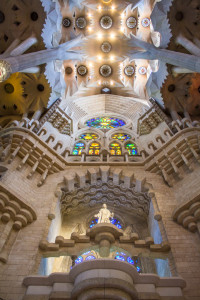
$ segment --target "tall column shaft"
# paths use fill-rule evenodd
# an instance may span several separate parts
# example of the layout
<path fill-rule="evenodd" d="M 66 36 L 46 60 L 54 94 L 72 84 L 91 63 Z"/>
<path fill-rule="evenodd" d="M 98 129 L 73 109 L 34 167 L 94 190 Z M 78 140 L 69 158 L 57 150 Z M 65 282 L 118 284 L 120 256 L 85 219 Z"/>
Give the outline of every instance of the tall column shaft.
<path fill-rule="evenodd" d="M 200 56 L 200 48 L 192 42 L 186 38 L 181 35 L 176 38 L 176 42 L 181 45 L 186 49 L 192 54 L 195 55 Z"/>
<path fill-rule="evenodd" d="M 11 50 L 10 56 L 17 56 L 22 54 L 32 46 L 38 42 L 37 38 L 33 36 L 32 36 L 28 38 L 24 41 L 12 51 Z"/>
<path fill-rule="evenodd" d="M 182 53 L 177 52 L 163 49 L 154 49 L 154 53 L 155 59 L 158 59 L 172 65 L 187 69 L 191 70 L 195 72 L 199 72 L 200 74 L 200 57 L 193 55 Z"/>

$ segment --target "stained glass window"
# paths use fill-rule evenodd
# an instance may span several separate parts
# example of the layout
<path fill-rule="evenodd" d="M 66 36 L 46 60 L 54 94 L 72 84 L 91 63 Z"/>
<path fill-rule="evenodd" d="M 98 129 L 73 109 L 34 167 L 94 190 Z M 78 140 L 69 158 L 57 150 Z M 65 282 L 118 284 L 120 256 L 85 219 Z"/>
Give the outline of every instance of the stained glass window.
<path fill-rule="evenodd" d="M 75 260 L 75 264 L 79 264 L 79 263 L 83 262 L 83 258 L 84 257 L 80 256 Z"/>
<path fill-rule="evenodd" d="M 117 139 L 123 141 L 127 141 L 125 140 L 131 139 L 131 136 L 127 134 L 123 133 L 119 133 L 112 135 L 112 138 L 116 140 Z"/>
<path fill-rule="evenodd" d="M 81 142 L 77 142 L 74 147 L 73 151 L 73 155 L 81 155 L 83 149 L 85 149 L 85 144 Z"/>
<path fill-rule="evenodd" d="M 79 139 L 84 140 L 94 140 L 99 138 L 100 137 L 96 134 L 92 133 L 85 133 L 81 135 L 80 134 Z"/>
<path fill-rule="evenodd" d="M 119 220 L 115 218 L 111 218 L 110 221 L 110 223 L 116 226 L 117 228 L 122 229 L 122 226 Z M 98 219 L 93 219 L 91 222 L 90 226 L 89 227 L 91 228 L 97 224 L 98 223 Z"/>
<path fill-rule="evenodd" d="M 74 262 L 75 262 L 75 265 L 82 263 L 84 261 L 86 261 L 96 259 L 96 252 L 92 250 L 90 250 L 86 252 L 77 257 Z"/>
<path fill-rule="evenodd" d="M 99 117 L 91 119 L 86 122 L 86 125 L 90 127 L 93 127 L 101 129 L 108 129 L 117 128 L 125 125 L 125 122 L 122 120 L 117 118 L 109 117 Z"/>
<path fill-rule="evenodd" d="M 137 151 L 136 147 L 134 143 L 129 142 L 129 144 L 128 142 L 125 147 L 128 151 L 130 156 L 131 155 L 137 155 Z"/>
<path fill-rule="evenodd" d="M 116 142 L 112 142 L 114 143 L 111 143 L 109 149 L 110 147 L 110 154 L 113 155 L 121 155 L 122 153 L 120 144 Z"/>
<path fill-rule="evenodd" d="M 110 220 L 111 224 L 115 225 L 117 228 L 122 229 L 122 225 L 121 225 L 120 221 L 115 218 L 111 218 Z"/>
<path fill-rule="evenodd" d="M 91 228 L 95 226 L 98 222 L 98 219 L 94 219 L 94 221 L 93 219 L 89 227 Z"/>
<path fill-rule="evenodd" d="M 122 261 L 125 261 L 132 265 L 134 265 L 136 268 L 138 273 L 142 272 L 141 271 L 141 268 L 140 263 L 138 257 L 135 256 L 131 257 L 126 254 L 122 252 L 116 252 L 114 259 Z"/>
<path fill-rule="evenodd" d="M 85 258 L 86 262 L 88 260 L 96 259 L 96 257 L 92 255 L 90 255 Z"/>
<path fill-rule="evenodd" d="M 99 155 L 100 148 L 100 144 L 95 142 L 91 143 L 91 144 L 89 148 L 89 155 Z"/>

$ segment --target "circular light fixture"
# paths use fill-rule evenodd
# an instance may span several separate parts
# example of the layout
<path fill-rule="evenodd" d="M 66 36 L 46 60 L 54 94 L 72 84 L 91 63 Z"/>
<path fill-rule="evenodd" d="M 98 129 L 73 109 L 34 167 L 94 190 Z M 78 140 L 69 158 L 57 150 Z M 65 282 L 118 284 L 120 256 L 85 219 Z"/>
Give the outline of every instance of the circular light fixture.
<path fill-rule="evenodd" d="M 38 19 L 38 13 L 36 12 L 32 12 L 30 16 L 32 21 L 37 21 Z"/>
<path fill-rule="evenodd" d="M 125 67 L 124 70 L 125 75 L 129 76 L 127 77 L 132 77 L 134 75 L 135 71 L 134 67 L 131 65 L 129 65 Z"/>
<path fill-rule="evenodd" d="M 149 26 L 150 24 L 150 19 L 148 18 L 143 18 L 141 22 L 142 26 L 145 28 Z"/>
<path fill-rule="evenodd" d="M 78 74 L 81 76 L 85 76 L 86 75 L 88 71 L 86 66 L 82 65 L 80 65 L 77 69 Z"/>
<path fill-rule="evenodd" d="M 101 48 L 102 52 L 107 53 L 109 53 L 111 51 L 112 47 L 112 45 L 108 42 L 106 41 L 102 43 Z"/>
<path fill-rule="evenodd" d="M 62 23 L 65 28 L 69 28 L 71 25 L 71 20 L 70 19 L 66 17 L 66 18 L 63 19 Z"/>
<path fill-rule="evenodd" d="M 43 84 L 39 84 L 38 83 L 37 88 L 39 92 L 43 92 L 44 90 L 44 85 Z"/>
<path fill-rule="evenodd" d="M 86 27 L 87 23 L 85 18 L 83 17 L 78 17 L 76 20 L 76 26 L 80 29 L 84 29 Z"/>
<path fill-rule="evenodd" d="M 174 92 L 176 88 L 174 84 L 170 84 L 168 87 L 168 91 L 170 92 Z"/>
<path fill-rule="evenodd" d="M 103 29 L 107 29 L 106 30 L 111 28 L 113 24 L 113 21 L 111 17 L 107 15 L 106 15 L 102 17 L 101 17 L 100 21 L 100 25 Z"/>
<path fill-rule="evenodd" d="M 99 71 L 101 75 L 101 76 L 105 77 L 109 77 L 112 73 L 112 69 L 111 66 L 104 64 L 106 65 L 102 65 L 99 70 Z"/>
<path fill-rule="evenodd" d="M 14 86 L 12 84 L 8 83 L 6 85 L 5 83 L 4 89 L 6 93 L 11 94 L 14 92 Z"/>
<path fill-rule="evenodd" d="M 131 16 L 126 20 L 126 24 L 129 29 L 132 29 L 136 27 L 137 25 L 137 19 L 135 17 Z"/>
<path fill-rule="evenodd" d="M 143 66 L 139 68 L 138 71 L 140 75 L 145 75 L 147 71 L 146 67 L 143 67 Z"/>
<path fill-rule="evenodd" d="M 73 70 L 72 68 L 68 66 L 68 67 L 65 68 L 65 74 L 68 75 L 72 74 Z"/>

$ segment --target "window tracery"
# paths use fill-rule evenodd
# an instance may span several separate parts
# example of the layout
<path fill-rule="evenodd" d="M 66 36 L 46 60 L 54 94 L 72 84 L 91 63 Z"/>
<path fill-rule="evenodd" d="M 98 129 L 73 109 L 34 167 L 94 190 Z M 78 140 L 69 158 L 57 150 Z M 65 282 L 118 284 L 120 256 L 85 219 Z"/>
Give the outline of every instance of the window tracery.
<path fill-rule="evenodd" d="M 109 148 L 111 156 L 112 155 L 122 155 L 122 150 L 120 144 L 116 142 L 112 142 L 114 143 L 111 143 Z"/>
<path fill-rule="evenodd" d="M 87 126 L 102 129 L 109 129 L 121 127 L 125 125 L 125 122 L 122 120 L 117 118 L 111 117 L 107 117 L 108 116 L 104 117 L 98 117 L 87 120 L 86 123 Z"/>
<path fill-rule="evenodd" d="M 112 139 L 124 141 L 131 139 L 131 136 L 125 133 L 117 133 L 112 135 Z"/>
<path fill-rule="evenodd" d="M 100 144 L 96 142 L 94 142 L 90 144 L 89 151 L 89 155 L 99 155 L 100 149 Z"/>
<path fill-rule="evenodd" d="M 73 154 L 74 155 L 81 155 L 83 150 L 84 148 L 85 150 L 85 144 L 82 142 L 78 142 L 74 145 Z"/>
<path fill-rule="evenodd" d="M 129 153 L 129 155 L 137 155 L 137 150 L 135 144 L 131 142 L 129 142 L 125 145 L 125 149 L 127 149 Z"/>
<path fill-rule="evenodd" d="M 97 134 L 93 133 L 84 133 L 80 135 L 79 138 L 79 139 L 83 140 L 87 140 L 85 141 L 90 140 L 95 140 L 99 138 L 99 136 Z"/>

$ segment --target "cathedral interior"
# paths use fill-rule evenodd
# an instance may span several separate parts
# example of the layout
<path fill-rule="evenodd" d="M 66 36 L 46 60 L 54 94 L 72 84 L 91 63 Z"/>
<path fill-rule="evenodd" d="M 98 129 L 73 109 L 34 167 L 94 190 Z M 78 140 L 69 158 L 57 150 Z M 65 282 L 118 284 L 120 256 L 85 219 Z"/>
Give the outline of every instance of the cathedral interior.
<path fill-rule="evenodd" d="M 0 300 L 104 300 L 200 300 L 200 0 L 0 0 Z"/>

